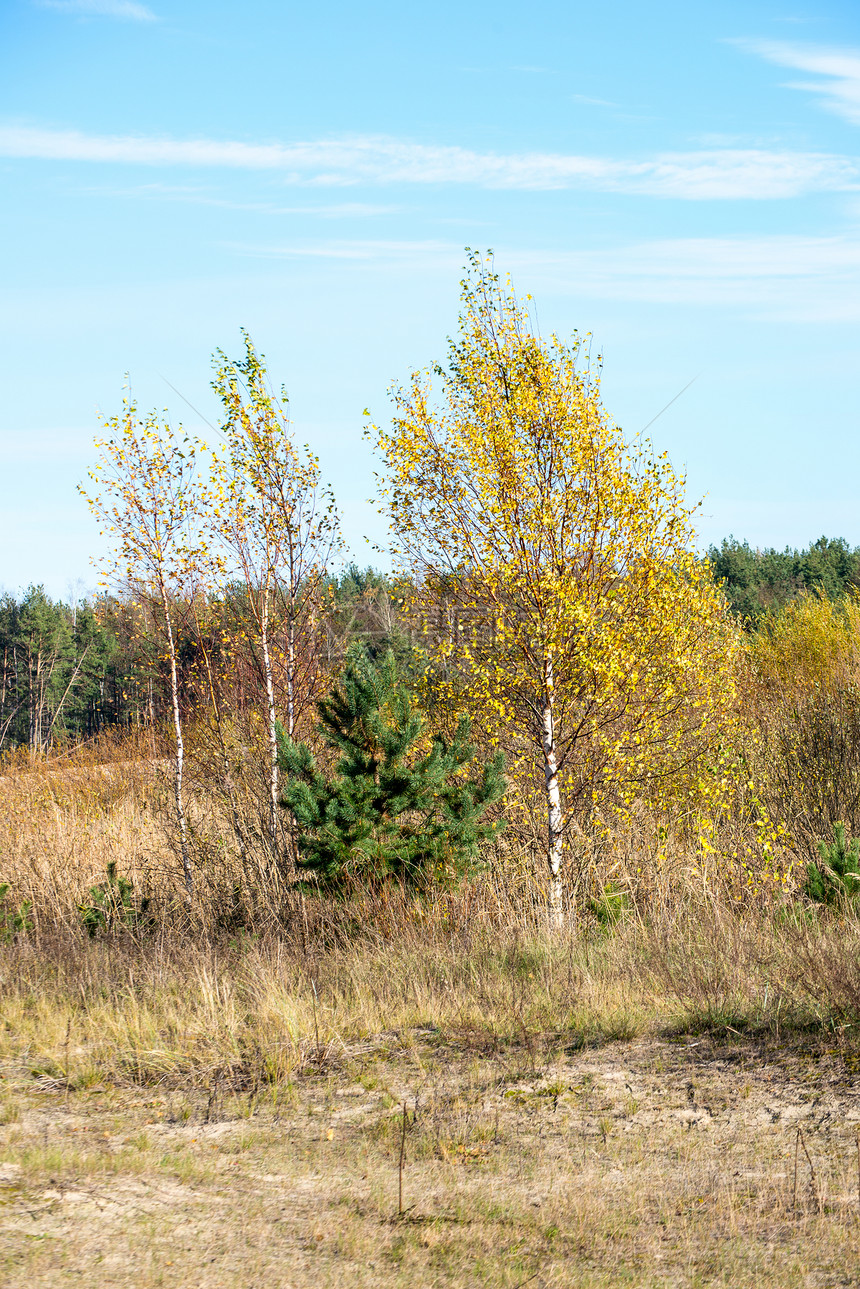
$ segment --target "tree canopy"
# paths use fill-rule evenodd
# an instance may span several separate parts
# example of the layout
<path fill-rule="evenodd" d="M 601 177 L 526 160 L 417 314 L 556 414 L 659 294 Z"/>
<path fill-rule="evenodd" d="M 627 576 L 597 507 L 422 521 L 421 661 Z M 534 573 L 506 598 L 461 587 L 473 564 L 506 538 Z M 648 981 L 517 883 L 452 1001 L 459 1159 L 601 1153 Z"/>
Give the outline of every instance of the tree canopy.
<path fill-rule="evenodd" d="M 693 553 L 692 507 L 685 502 L 683 477 L 648 442 L 629 443 L 601 405 L 599 366 L 589 364 L 586 344 L 541 337 L 527 310 L 480 256 L 473 256 L 463 290 L 459 333 L 450 346 L 448 365 L 417 373 L 396 393 L 394 425 L 375 434 L 384 469 L 381 492 L 396 552 L 415 583 L 414 611 L 435 626 L 428 639 L 427 671 L 439 699 L 467 712 L 495 746 L 518 741 L 521 753 L 541 763 L 545 780 L 553 921 L 561 920 L 561 868 L 564 837 L 572 818 L 582 825 L 611 789 L 630 799 L 648 780 L 663 782 L 696 759 L 713 735 L 715 709 L 731 686 L 725 667 L 733 635 L 709 571 Z"/>

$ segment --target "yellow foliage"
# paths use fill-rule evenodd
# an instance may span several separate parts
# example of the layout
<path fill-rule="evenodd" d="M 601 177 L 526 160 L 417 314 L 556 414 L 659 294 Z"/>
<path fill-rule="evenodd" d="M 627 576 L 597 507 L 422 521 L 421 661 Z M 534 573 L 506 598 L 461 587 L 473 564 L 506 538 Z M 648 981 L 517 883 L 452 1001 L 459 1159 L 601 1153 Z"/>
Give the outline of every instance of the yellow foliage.
<path fill-rule="evenodd" d="M 692 510 L 684 500 L 684 479 L 648 441 L 631 446 L 601 406 L 599 373 L 584 362 L 584 344 L 542 339 L 512 291 L 475 255 L 464 287 L 459 336 L 451 346 L 449 368 L 415 373 L 406 387 L 395 391 L 396 416 L 390 429 L 375 428 L 376 444 L 385 466 L 382 496 L 396 549 L 416 588 L 410 610 L 425 626 L 426 682 L 441 710 L 466 711 L 491 745 L 505 747 L 515 772 L 542 764 L 549 794 L 554 775 L 571 813 L 582 823 L 610 802 L 623 809 L 645 790 L 664 793 L 697 775 L 701 754 L 714 744 L 734 693 L 733 662 L 738 639 L 708 570 L 692 551 Z"/>
<path fill-rule="evenodd" d="M 749 639 L 746 650 L 751 670 L 751 680 L 767 691 L 774 691 L 785 697 L 803 693 L 812 687 L 831 684 L 843 685 L 849 677 L 860 675 L 860 603 L 852 598 L 835 602 L 823 595 L 801 595 L 787 604 L 781 613 L 764 618 Z"/>
<path fill-rule="evenodd" d="M 835 822 L 844 823 L 851 837 L 860 832 L 860 764 L 856 753 L 860 742 L 860 604 L 851 598 L 835 603 L 818 594 L 802 596 L 786 605 L 779 614 L 764 619 L 749 637 L 744 650 L 742 684 L 745 697 L 739 731 L 749 780 L 767 828 L 777 833 L 785 873 L 799 861 L 801 875 L 807 863 L 818 859 L 818 842 L 831 840 Z"/>

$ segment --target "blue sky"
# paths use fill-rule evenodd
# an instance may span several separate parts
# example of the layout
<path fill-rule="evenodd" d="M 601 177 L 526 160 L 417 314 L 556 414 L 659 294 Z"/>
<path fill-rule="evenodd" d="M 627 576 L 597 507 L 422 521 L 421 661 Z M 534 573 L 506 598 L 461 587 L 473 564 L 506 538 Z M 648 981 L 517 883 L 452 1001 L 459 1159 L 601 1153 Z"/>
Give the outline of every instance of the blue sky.
<path fill-rule="evenodd" d="M 192 430 L 217 417 L 209 360 L 216 347 L 238 356 L 244 326 L 289 392 L 296 435 L 314 447 L 341 503 L 347 536 L 359 563 L 377 559 L 364 539 L 382 536 L 372 507 L 373 463 L 361 438 L 363 408 L 386 419 L 390 385 L 443 354 L 456 320 L 464 246 L 495 249 L 497 266 L 534 297 L 543 332 L 592 332 L 605 361 L 604 393 L 609 412 L 633 436 L 695 378 L 649 432 L 688 471 L 690 495 L 706 497 L 699 526 L 702 545 L 731 533 L 757 544 L 802 545 L 824 532 L 860 545 L 860 363 L 860 8 L 846 3 L 614 3 L 598 9 L 550 0 L 530 11 L 508 2 L 423 6 L 199 0 L 6 0 L 0 18 L 0 226 L 2 253 L 0 456 L 0 588 L 43 582 L 56 596 L 94 586 L 99 539 L 75 489 L 92 460 L 98 413 L 118 410 L 126 371 L 141 407 L 163 407 Z"/>

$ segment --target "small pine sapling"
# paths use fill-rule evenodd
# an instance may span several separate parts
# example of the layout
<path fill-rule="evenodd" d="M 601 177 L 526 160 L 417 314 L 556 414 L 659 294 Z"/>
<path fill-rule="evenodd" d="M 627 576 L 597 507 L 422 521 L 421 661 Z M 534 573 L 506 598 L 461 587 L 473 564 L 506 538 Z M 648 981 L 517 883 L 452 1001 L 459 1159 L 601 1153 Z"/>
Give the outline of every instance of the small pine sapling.
<path fill-rule="evenodd" d="M 842 905 L 855 900 L 860 893 L 860 838 L 847 843 L 844 824 L 839 822 L 834 825 L 834 840 L 830 843 L 823 841 L 818 843 L 820 862 L 808 864 L 804 891 L 811 900 L 819 904 Z"/>
<path fill-rule="evenodd" d="M 0 883 L 0 943 L 8 943 L 12 941 L 20 934 L 25 934 L 33 929 L 34 924 L 31 917 L 32 907 L 32 901 L 24 900 L 16 906 L 8 901 L 9 883 Z"/>
<path fill-rule="evenodd" d="M 609 881 L 597 896 L 589 898 L 587 904 L 588 909 L 604 929 L 613 929 L 631 909 L 631 903 L 629 895 L 621 886 Z"/>
<path fill-rule="evenodd" d="M 92 887 L 89 893 L 90 903 L 79 905 L 79 911 L 82 922 L 90 936 L 94 937 L 100 932 L 121 929 L 136 930 L 151 926 L 151 918 L 146 917 L 150 901 L 145 897 L 138 902 L 134 897 L 133 884 L 117 874 L 116 861 L 108 861 L 106 881 Z"/>
<path fill-rule="evenodd" d="M 293 812 L 298 826 L 298 865 L 303 874 L 313 875 L 321 888 L 344 890 L 357 883 L 372 885 L 392 879 L 412 887 L 462 874 L 473 860 L 480 842 L 495 835 L 502 824 L 483 820 L 487 809 L 502 797 L 505 787 L 501 753 L 475 771 L 475 749 L 468 741 L 468 723 L 462 720 L 450 742 L 433 735 L 426 753 L 418 745 L 427 742 L 424 719 L 414 709 L 392 652 L 374 664 L 360 646 L 350 649 L 340 682 L 317 706 L 320 719 L 318 731 L 329 746 L 341 754 L 331 779 L 319 771 L 309 748 L 279 731 L 279 760 L 285 779 L 280 803 Z"/>

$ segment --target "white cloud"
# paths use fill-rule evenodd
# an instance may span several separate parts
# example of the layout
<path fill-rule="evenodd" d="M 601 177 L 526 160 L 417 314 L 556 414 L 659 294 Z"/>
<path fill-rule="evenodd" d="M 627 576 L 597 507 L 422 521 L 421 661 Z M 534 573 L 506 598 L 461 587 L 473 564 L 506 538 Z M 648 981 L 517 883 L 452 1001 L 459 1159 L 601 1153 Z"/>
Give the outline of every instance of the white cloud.
<path fill-rule="evenodd" d="M 200 205 L 272 216 L 302 216 L 325 219 L 356 218 L 369 218 L 403 213 L 403 206 L 362 202 L 343 202 L 309 205 L 282 205 L 269 201 L 242 201 L 219 197 L 202 188 L 189 185 L 170 185 L 159 182 L 121 187 L 92 186 L 84 191 L 124 198 L 164 201 Z"/>
<path fill-rule="evenodd" d="M 853 124 L 860 124 L 860 51 L 856 50 L 778 42 L 742 40 L 733 42 L 775 64 L 815 75 L 823 79 L 812 81 L 793 81 L 787 83 L 787 87 L 813 93 L 819 96 L 823 106 Z"/>
<path fill-rule="evenodd" d="M 598 301 L 616 300 L 656 305 L 722 307 L 748 315 L 795 322 L 860 320 L 860 240 L 779 235 L 751 237 L 655 239 L 605 250 L 579 251 L 497 249 L 516 281 L 526 281 L 538 296 L 558 294 Z M 388 266 L 400 271 L 455 271 L 462 261 L 462 247 L 452 242 L 367 239 L 335 239 L 270 245 L 231 244 L 228 249 L 252 257 L 348 261 L 380 270 Z"/>
<path fill-rule="evenodd" d="M 157 21 L 156 14 L 145 5 L 133 0 L 36 0 L 38 7 L 50 9 L 66 13 L 108 17 L 141 22 Z"/>
<path fill-rule="evenodd" d="M 462 264 L 463 248 L 457 244 L 431 240 L 415 241 L 386 239 L 332 239 L 327 241 L 274 245 L 260 245 L 245 243 L 224 243 L 225 248 L 242 255 L 261 258 L 309 258 L 387 263 L 401 261 L 425 265 L 432 260 L 453 266 Z"/>
<path fill-rule="evenodd" d="M 368 136 L 287 144 L 132 136 L 87 135 L 79 131 L 0 126 L 0 155 L 8 157 L 117 164 L 281 170 L 291 182 L 304 185 L 337 186 L 360 184 L 460 184 L 490 188 L 544 190 L 576 187 L 690 200 L 786 198 L 810 192 L 860 190 L 860 162 L 833 154 L 749 149 L 720 149 L 662 154 L 647 160 L 625 160 L 569 154 L 532 152 L 507 154 L 476 152 L 462 147 L 422 145 L 386 136 Z"/>
<path fill-rule="evenodd" d="M 554 250 L 505 251 L 505 263 L 513 257 L 520 266 L 562 268 L 576 274 L 584 273 L 603 282 L 610 276 L 619 280 L 704 281 L 819 278 L 823 275 L 860 271 L 860 240 L 844 238 L 785 235 L 658 239 L 605 250 L 567 252 Z M 434 240 L 334 239 L 323 242 L 266 247 L 243 246 L 248 252 L 272 255 L 369 259 L 438 254 L 463 256 L 460 244 Z"/>
<path fill-rule="evenodd" d="M 517 275 L 526 272 L 536 291 L 541 289 L 541 275 L 549 291 L 566 290 L 591 297 L 659 304 L 724 307 L 759 317 L 807 323 L 814 321 L 855 321 L 860 319 L 860 239 L 787 235 L 666 239 L 633 244 L 607 251 L 561 253 L 526 252 L 505 257 Z"/>
<path fill-rule="evenodd" d="M 616 190 L 687 199 L 772 199 L 799 196 L 809 192 L 854 190 L 860 187 L 860 163 L 853 159 L 822 153 L 780 152 L 761 149 L 722 149 L 686 153 L 664 154 L 653 161 L 629 168 L 629 173 L 612 185 Z"/>

